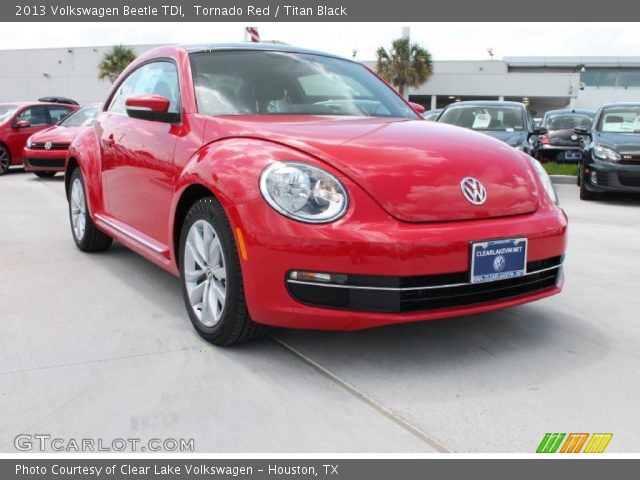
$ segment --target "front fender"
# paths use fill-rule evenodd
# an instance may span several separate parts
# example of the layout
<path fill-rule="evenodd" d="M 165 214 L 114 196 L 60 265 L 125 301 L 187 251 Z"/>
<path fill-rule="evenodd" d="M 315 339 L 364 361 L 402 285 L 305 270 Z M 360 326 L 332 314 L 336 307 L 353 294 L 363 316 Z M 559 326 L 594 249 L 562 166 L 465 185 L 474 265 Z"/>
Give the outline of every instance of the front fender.
<path fill-rule="evenodd" d="M 81 132 L 75 137 L 70 146 L 65 169 L 65 183 L 68 195 L 71 170 L 77 165 L 81 170 L 85 184 L 85 188 L 87 195 L 87 200 L 89 211 L 92 217 L 96 211 L 100 211 L 104 210 L 103 201 L 103 193 L 101 179 L 101 151 L 95 130 L 92 127 Z"/>

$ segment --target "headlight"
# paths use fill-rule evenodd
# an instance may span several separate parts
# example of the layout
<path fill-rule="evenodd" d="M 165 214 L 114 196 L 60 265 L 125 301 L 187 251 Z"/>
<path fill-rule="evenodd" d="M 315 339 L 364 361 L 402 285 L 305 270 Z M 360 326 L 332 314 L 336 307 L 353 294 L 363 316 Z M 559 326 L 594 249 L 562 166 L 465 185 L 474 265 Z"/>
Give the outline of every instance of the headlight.
<path fill-rule="evenodd" d="M 309 223 L 325 223 L 334 221 L 343 216 L 347 209 L 348 201 L 346 190 L 334 176 L 319 168 L 304 163 L 294 162 L 275 162 L 263 170 L 260 179 L 260 189 L 263 196 L 269 205 L 277 211 L 290 218 Z"/>
<path fill-rule="evenodd" d="M 543 167 L 540 162 L 532 157 L 528 157 L 541 182 L 543 185 L 546 192 L 554 204 L 558 205 L 559 201 L 551 180 L 549 176 Z"/>
<path fill-rule="evenodd" d="M 611 161 L 616 162 L 621 160 L 621 155 L 617 152 L 610 148 L 604 147 L 600 145 L 596 145 L 593 149 L 594 156 L 602 160 Z"/>
<path fill-rule="evenodd" d="M 31 138 L 29 138 L 26 143 L 26 146 L 29 148 L 31 148 L 32 144 L 32 142 Z"/>

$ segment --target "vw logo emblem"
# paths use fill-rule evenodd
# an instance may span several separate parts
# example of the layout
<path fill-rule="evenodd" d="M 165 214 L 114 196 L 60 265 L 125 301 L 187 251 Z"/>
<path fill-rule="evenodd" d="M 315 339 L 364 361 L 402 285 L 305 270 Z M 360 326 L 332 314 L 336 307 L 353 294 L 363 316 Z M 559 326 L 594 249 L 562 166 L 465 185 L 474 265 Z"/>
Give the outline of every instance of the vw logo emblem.
<path fill-rule="evenodd" d="M 504 256 L 503 255 L 499 255 L 494 259 L 493 263 L 493 267 L 495 272 L 500 272 L 505 268 L 506 264 L 506 260 Z"/>
<path fill-rule="evenodd" d="M 574 135 L 571 136 L 571 140 L 574 141 L 578 140 L 578 136 L 574 134 Z"/>
<path fill-rule="evenodd" d="M 461 190 L 465 198 L 471 203 L 478 206 L 484 204 L 487 197 L 487 193 L 484 187 L 480 181 L 472 177 L 464 177 L 460 183 Z"/>
<path fill-rule="evenodd" d="M 52 147 L 52 142 L 49 141 L 45 143 L 45 146 L 44 144 L 46 150 L 50 150 Z"/>

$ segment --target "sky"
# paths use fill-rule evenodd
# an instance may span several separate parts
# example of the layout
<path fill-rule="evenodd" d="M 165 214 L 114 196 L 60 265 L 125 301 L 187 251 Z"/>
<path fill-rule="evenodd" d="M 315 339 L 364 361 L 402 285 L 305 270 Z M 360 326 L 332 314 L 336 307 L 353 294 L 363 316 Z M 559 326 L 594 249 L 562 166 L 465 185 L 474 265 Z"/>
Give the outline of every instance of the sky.
<path fill-rule="evenodd" d="M 490 58 L 487 49 L 491 48 L 496 59 L 513 56 L 640 56 L 640 23 L 376 23 L 257 23 L 262 40 L 278 40 L 294 45 L 351 57 L 355 49 L 359 60 L 373 60 L 378 46 L 388 46 L 391 40 L 400 36 L 403 27 L 410 27 L 411 39 L 429 50 L 435 60 L 480 60 Z M 0 23 L 0 49 L 12 49 L 112 45 L 233 42 L 243 40 L 244 23 L 34 23 Z"/>

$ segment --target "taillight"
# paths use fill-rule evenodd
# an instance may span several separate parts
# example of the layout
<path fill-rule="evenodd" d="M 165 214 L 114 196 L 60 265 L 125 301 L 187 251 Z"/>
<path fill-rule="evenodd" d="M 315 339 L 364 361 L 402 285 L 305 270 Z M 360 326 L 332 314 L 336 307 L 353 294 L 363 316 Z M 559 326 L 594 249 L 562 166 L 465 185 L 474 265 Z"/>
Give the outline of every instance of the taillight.
<path fill-rule="evenodd" d="M 541 135 L 540 140 L 541 143 L 544 144 L 550 144 L 550 141 L 547 135 Z"/>

